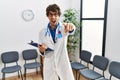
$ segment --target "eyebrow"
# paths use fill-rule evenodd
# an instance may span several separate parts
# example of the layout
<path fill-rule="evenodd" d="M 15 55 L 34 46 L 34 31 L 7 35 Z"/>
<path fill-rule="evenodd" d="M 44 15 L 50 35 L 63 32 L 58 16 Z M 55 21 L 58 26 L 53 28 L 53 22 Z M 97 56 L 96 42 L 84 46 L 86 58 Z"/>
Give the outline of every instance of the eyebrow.
<path fill-rule="evenodd" d="M 53 13 L 49 12 L 50 15 L 58 15 L 58 13 L 56 12 Z"/>

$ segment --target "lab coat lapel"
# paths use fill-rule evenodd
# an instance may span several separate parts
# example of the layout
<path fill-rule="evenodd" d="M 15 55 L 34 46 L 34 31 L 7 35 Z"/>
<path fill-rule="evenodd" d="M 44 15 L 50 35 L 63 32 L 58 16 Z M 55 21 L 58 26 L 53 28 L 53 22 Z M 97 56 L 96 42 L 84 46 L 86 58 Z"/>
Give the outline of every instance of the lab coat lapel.
<path fill-rule="evenodd" d="M 53 46 L 54 44 L 54 40 L 53 42 L 52 36 L 50 31 L 49 29 L 50 37 L 49 35 L 50 41 L 52 44 Z"/>
<path fill-rule="evenodd" d="M 50 40 L 52 44 L 53 46 L 54 44 L 51 34 L 50 35 Z"/>

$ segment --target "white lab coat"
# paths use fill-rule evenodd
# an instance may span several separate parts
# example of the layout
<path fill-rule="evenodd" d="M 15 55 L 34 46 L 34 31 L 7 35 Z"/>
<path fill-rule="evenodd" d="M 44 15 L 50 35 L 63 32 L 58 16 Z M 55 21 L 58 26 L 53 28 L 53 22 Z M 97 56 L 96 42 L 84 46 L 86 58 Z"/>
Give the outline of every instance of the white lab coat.
<path fill-rule="evenodd" d="M 50 37 L 49 35 L 45 36 L 47 29 L 42 29 L 40 32 L 39 38 L 39 42 L 40 44 L 45 43 L 46 43 L 48 47 L 54 50 L 55 51 L 49 51 L 44 53 L 44 63 L 43 74 L 44 80 L 58 80 L 58 75 L 60 78 L 60 80 L 74 80 L 74 78 L 72 70 L 68 56 L 68 54 L 66 46 L 67 42 L 67 38 L 69 34 L 73 34 L 75 30 L 75 28 L 74 26 L 74 31 L 71 33 L 65 33 L 64 30 L 64 25 L 63 27 L 62 23 L 60 23 L 60 27 L 59 32 L 60 30 L 62 34 L 62 38 L 57 39 L 57 42 L 55 43 L 53 42 L 51 34 L 50 33 Z M 58 31 L 58 30 L 57 28 L 56 31 L 56 35 Z"/>

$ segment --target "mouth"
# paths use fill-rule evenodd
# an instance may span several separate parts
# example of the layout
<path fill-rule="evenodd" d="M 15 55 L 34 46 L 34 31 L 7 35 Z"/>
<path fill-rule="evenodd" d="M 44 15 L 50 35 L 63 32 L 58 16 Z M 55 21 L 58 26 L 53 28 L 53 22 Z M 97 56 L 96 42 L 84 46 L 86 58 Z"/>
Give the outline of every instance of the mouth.
<path fill-rule="evenodd" d="M 56 23 L 56 20 L 53 20 L 50 22 L 55 23 Z"/>

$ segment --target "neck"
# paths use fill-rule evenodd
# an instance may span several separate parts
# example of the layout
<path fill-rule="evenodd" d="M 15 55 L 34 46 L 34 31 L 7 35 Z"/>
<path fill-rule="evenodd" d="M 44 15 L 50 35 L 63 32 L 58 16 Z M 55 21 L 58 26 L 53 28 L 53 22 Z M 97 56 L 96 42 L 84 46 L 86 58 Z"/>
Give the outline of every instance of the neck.
<path fill-rule="evenodd" d="M 50 27 L 52 30 L 56 28 L 56 24 L 54 27 L 54 25 L 50 25 Z"/>

